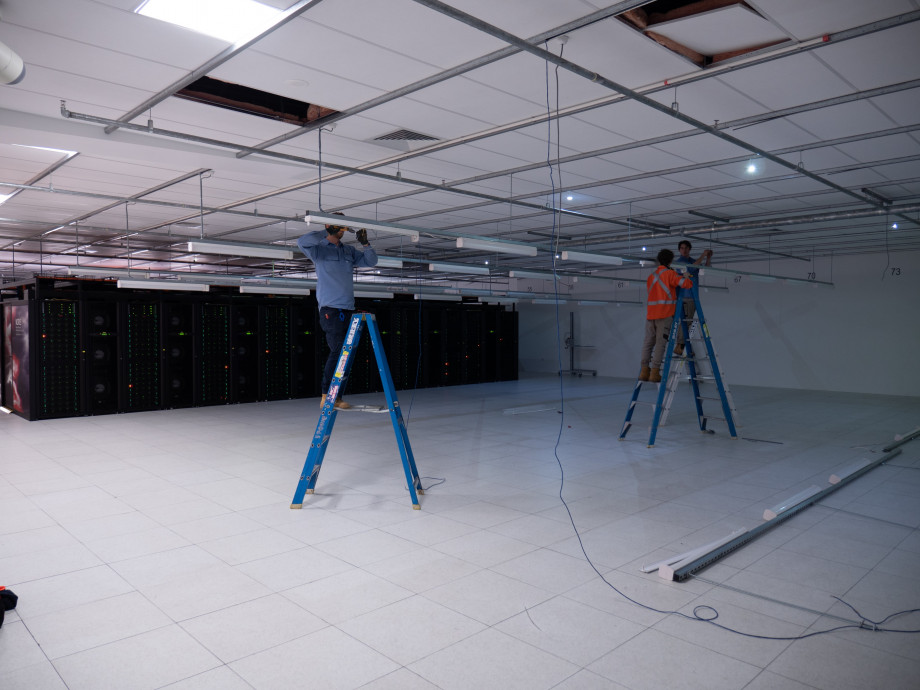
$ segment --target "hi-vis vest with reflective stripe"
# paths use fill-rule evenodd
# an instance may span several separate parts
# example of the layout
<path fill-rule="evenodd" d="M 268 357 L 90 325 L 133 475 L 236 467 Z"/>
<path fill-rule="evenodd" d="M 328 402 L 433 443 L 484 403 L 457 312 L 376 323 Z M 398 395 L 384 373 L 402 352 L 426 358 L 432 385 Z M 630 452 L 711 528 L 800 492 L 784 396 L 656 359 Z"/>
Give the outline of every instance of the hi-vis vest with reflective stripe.
<path fill-rule="evenodd" d="M 651 320 L 665 318 L 673 316 L 675 312 L 677 290 L 678 286 L 687 288 L 692 286 L 691 280 L 664 266 L 660 266 L 647 278 L 648 295 L 647 319 Z"/>

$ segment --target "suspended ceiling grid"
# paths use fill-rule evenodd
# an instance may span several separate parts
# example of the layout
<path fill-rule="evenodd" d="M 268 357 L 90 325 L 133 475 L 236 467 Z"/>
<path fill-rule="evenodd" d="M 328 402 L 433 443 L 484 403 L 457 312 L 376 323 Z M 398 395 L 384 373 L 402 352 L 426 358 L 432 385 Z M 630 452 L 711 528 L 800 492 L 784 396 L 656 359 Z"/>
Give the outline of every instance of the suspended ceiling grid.
<path fill-rule="evenodd" d="M 488 259 L 495 279 L 515 268 L 551 268 L 554 247 L 637 257 L 641 244 L 651 253 L 689 234 L 699 248 L 711 241 L 719 263 L 740 268 L 751 259 L 785 255 L 811 261 L 814 257 L 920 248 L 920 4 L 915 0 L 750 1 L 743 5 L 704 0 L 692 15 L 653 28 L 705 53 L 768 38 L 777 44 L 702 67 L 615 18 L 648 2 L 604 4 L 570 0 L 455 1 L 448 5 L 484 23 L 474 27 L 413 0 L 322 0 L 212 70 L 208 76 L 342 111 L 322 132 L 169 96 L 170 88 L 223 51 L 228 43 L 133 13 L 139 0 L 3 0 L 0 4 L 0 40 L 21 55 L 28 68 L 21 84 L 0 87 L 0 183 L 0 194 L 16 193 L 0 206 L 0 273 L 6 280 L 82 266 L 250 275 L 309 275 L 310 263 L 188 253 L 188 238 L 291 245 L 308 228 L 302 221 L 306 210 L 333 212 L 430 229 L 418 244 L 380 232 L 374 244 L 382 254 L 482 265 Z M 454 234 L 501 238 L 540 246 L 536 259 L 456 249 Z M 541 38 L 537 46 L 568 61 L 560 67 L 503 40 L 501 30 L 521 39 Z M 665 106 L 660 110 L 565 68 L 572 63 Z M 435 137 L 437 141 L 384 143 L 374 139 L 400 128 Z M 142 129 L 104 128 L 158 94 L 163 99 L 130 121 Z M 412 278 L 423 264 L 382 271 L 389 278 Z M 599 270 L 599 265 L 564 265 L 566 269 Z M 757 153 L 776 154 L 788 167 Z M 73 155 L 26 147 L 60 148 Z M 265 3 L 286 10 L 291 1 Z M 594 12 L 612 8 L 602 20 Z"/>

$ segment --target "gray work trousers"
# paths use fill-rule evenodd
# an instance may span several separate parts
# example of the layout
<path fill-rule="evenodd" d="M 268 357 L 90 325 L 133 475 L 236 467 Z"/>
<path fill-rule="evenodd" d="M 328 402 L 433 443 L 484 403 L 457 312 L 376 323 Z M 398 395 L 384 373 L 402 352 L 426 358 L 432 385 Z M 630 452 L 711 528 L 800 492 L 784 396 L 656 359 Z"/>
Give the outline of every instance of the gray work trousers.
<path fill-rule="evenodd" d="M 653 369 L 659 369 L 663 360 L 668 336 L 673 320 L 673 315 L 660 319 L 646 320 L 645 337 L 642 352 L 641 367 L 648 366 Z"/>

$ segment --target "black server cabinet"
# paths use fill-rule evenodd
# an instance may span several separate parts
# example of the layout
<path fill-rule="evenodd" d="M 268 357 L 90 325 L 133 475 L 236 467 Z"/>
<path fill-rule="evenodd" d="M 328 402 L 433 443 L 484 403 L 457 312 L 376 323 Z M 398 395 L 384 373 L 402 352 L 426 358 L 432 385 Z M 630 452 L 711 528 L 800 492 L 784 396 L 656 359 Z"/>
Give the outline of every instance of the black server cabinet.
<path fill-rule="evenodd" d="M 321 393 L 321 368 L 325 360 L 321 358 L 320 341 L 324 342 L 324 335 L 319 327 L 317 310 L 314 304 L 305 304 L 299 301 L 293 301 L 290 306 L 291 344 L 291 392 L 293 398 L 318 397 Z"/>
<path fill-rule="evenodd" d="M 82 342 L 84 393 L 84 408 L 86 414 L 111 414 L 119 411 L 118 399 L 119 387 L 119 336 L 118 301 L 82 301 Z"/>
<path fill-rule="evenodd" d="M 234 304 L 230 307 L 231 341 L 231 403 L 253 402 L 259 399 L 259 329 L 258 325 L 259 305 L 254 303 Z"/>
<path fill-rule="evenodd" d="M 196 383 L 196 404 L 201 405 L 228 404 L 231 400 L 231 367 L 230 306 L 222 304 L 206 304 L 198 305 L 196 336 L 196 350 L 199 355 L 195 363 Z"/>
<path fill-rule="evenodd" d="M 259 400 L 278 400 L 292 397 L 292 332 L 290 299 L 275 303 L 264 304 L 259 309 L 259 355 L 260 359 L 259 378 Z"/>
<path fill-rule="evenodd" d="M 197 357 L 194 347 L 194 312 L 197 305 L 191 302 L 181 302 L 165 301 L 160 304 L 161 321 L 160 327 L 161 355 L 162 353 L 161 398 L 165 408 L 177 408 L 190 407 L 195 404 L 196 377 L 195 372 Z"/>
<path fill-rule="evenodd" d="M 34 374 L 31 378 L 37 385 L 33 402 L 33 418 L 44 419 L 77 416 L 84 413 L 81 379 L 81 355 L 79 331 L 79 303 L 71 300 L 43 300 L 38 303 L 38 328 L 35 332 L 37 343 L 32 349 L 38 356 L 33 360 Z"/>
<path fill-rule="evenodd" d="M 157 302 L 128 301 L 120 304 L 123 339 L 121 363 L 120 410 L 126 412 L 160 409 L 162 404 L 161 370 L 162 372 L 160 337 L 161 320 L 160 316 L 161 304 Z"/>

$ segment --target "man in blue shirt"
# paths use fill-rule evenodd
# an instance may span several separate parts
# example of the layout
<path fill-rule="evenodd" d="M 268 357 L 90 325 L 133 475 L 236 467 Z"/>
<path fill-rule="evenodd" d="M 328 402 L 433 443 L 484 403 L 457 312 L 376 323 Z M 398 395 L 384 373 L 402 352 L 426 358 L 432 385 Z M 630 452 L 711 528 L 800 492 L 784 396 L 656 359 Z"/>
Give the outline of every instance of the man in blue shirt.
<path fill-rule="evenodd" d="M 342 239 L 348 227 L 335 225 L 326 225 L 324 230 L 307 233 L 298 239 L 298 247 L 314 263 L 317 280 L 317 297 L 321 327 L 325 334 L 330 351 L 323 371 L 321 408 L 324 405 L 354 309 L 353 269 L 357 267 L 374 267 L 378 260 L 375 250 L 370 245 L 365 228 L 355 231 L 357 240 L 363 246 L 363 251 L 342 243 Z M 335 403 L 335 409 L 347 409 L 352 407 L 339 396 Z"/>
<path fill-rule="evenodd" d="M 679 256 L 674 259 L 673 263 L 694 266 L 702 265 L 707 266 L 711 265 L 712 250 L 706 249 L 696 261 L 689 255 L 693 245 L 687 240 L 681 240 L 678 245 Z M 689 324 L 694 317 L 696 308 L 692 299 L 685 298 L 682 305 L 683 317 Z M 683 328 L 678 328 L 677 340 L 674 350 L 674 355 L 682 355 L 684 350 L 684 343 Z M 698 278 L 699 268 L 688 268 L 687 270 L 695 285 L 699 285 Z"/>

